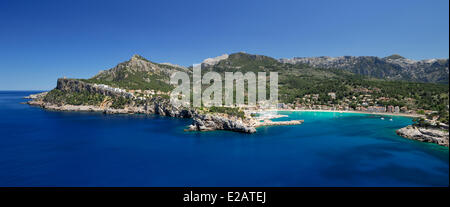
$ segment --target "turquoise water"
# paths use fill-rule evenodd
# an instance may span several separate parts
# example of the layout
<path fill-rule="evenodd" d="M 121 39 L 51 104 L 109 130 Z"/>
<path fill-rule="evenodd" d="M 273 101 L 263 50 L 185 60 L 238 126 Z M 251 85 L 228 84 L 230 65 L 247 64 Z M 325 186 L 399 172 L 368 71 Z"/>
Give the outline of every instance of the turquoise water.
<path fill-rule="evenodd" d="M 411 123 L 411 118 L 386 116 L 383 121 L 380 116 L 357 114 L 322 112 L 279 112 L 290 116 L 276 120 L 305 119 L 303 125 L 262 127 L 254 134 L 243 134 L 224 131 L 206 132 L 184 132 L 183 130 L 191 121 L 187 119 L 168 118 L 151 115 L 107 115 L 99 113 L 62 112 L 49 111 L 19 103 L 25 101 L 22 97 L 32 92 L 0 92 L 0 177 L 0 186 L 449 186 L 449 153 L 448 148 L 401 138 L 395 134 L 395 130 Z"/>

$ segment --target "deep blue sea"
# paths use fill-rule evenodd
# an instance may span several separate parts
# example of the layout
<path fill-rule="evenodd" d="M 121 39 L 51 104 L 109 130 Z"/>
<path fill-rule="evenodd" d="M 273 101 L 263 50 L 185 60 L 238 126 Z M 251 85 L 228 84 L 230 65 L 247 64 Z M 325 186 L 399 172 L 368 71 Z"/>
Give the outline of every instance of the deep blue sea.
<path fill-rule="evenodd" d="M 325 112 L 279 112 L 289 115 L 289 119 L 304 119 L 306 123 L 296 126 L 276 126 L 259 128 L 256 134 L 243 134 L 223 131 L 207 132 L 184 132 L 183 130 L 191 121 L 187 119 L 168 118 L 151 115 L 107 115 L 99 113 L 63 112 L 49 111 L 19 103 L 26 101 L 22 97 L 36 92 L 4 92 L 0 93 L 0 186 L 449 186 L 449 152 L 448 148 L 401 138 L 395 134 L 395 130 L 411 123 L 412 119 L 401 117 L 384 117 L 371 115 Z"/>

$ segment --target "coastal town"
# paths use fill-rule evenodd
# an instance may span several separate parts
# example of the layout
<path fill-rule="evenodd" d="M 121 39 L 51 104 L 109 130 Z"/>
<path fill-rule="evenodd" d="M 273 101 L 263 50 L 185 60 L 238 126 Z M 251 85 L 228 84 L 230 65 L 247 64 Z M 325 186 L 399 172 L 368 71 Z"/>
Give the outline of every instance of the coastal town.
<path fill-rule="evenodd" d="M 269 108 L 266 110 L 271 110 L 275 109 L 280 110 L 306 110 L 329 111 L 344 111 L 370 113 L 393 114 L 416 117 L 423 117 L 437 112 L 437 111 L 418 109 L 410 109 L 406 106 L 390 105 L 384 105 L 378 104 L 389 101 L 399 101 L 393 98 L 383 97 L 374 98 L 369 94 L 354 96 L 336 101 L 336 92 L 330 92 L 326 94 L 332 99 L 326 104 L 320 104 L 319 98 L 319 94 L 309 94 L 305 95 L 295 103 L 278 103 L 275 107 Z M 171 92 L 165 92 L 157 90 L 131 90 L 113 87 L 105 84 L 93 84 L 93 87 L 106 91 L 117 94 L 124 97 L 143 101 L 158 96 L 169 96 Z M 250 111 L 266 109 L 261 106 L 263 104 L 254 106 L 240 105 L 233 106 L 243 110 Z M 406 98 L 404 102 L 415 102 L 410 98 Z M 369 93 L 373 91 L 365 89 L 361 92 Z"/>
<path fill-rule="evenodd" d="M 353 96 L 352 100 L 361 100 L 363 103 L 358 103 L 356 109 L 350 106 L 356 102 L 345 99 L 341 104 L 332 104 L 330 100 L 329 105 L 325 105 L 315 104 L 315 100 L 317 100 L 319 95 L 317 94 L 312 94 L 310 95 L 306 95 L 303 99 L 307 104 L 295 103 L 297 104 L 285 103 L 278 103 L 276 107 L 268 108 L 268 110 L 278 109 L 279 110 L 308 110 L 331 111 L 352 111 L 372 113 L 383 113 L 405 115 L 420 116 L 428 114 L 436 113 L 436 111 L 426 110 L 410 110 L 405 106 L 401 107 L 392 105 L 386 106 L 376 105 L 377 102 L 389 100 L 389 98 L 382 97 L 374 100 L 370 98 L 370 95 L 362 95 L 357 98 Z M 128 90 L 117 88 L 102 84 L 94 84 L 95 87 L 120 94 L 127 98 L 131 98 L 139 100 L 146 100 L 153 97 L 162 95 L 169 96 L 170 93 L 161 91 L 149 90 Z M 257 110 L 266 109 L 259 105 L 255 106 L 237 105 L 232 107 L 237 107 L 243 110 Z M 335 93 L 329 93 L 330 97 L 335 100 Z"/>
<path fill-rule="evenodd" d="M 415 110 L 410 109 L 406 106 L 390 105 L 383 105 L 379 103 L 391 101 L 399 101 L 392 98 L 385 97 L 381 97 L 375 98 L 368 94 L 362 94 L 358 96 L 353 96 L 349 98 L 345 97 L 340 100 L 336 100 L 336 92 L 329 92 L 328 95 L 331 99 L 326 105 L 317 100 L 319 100 L 319 94 L 307 94 L 302 98 L 297 100 L 296 103 L 279 103 L 277 108 L 281 109 L 298 110 L 321 110 L 344 111 L 356 111 L 372 113 L 379 113 L 412 114 L 422 115 L 426 114 L 430 114 L 437 111 L 418 109 Z M 407 98 L 409 99 L 403 100 L 406 102 L 413 102 L 412 98 Z"/>

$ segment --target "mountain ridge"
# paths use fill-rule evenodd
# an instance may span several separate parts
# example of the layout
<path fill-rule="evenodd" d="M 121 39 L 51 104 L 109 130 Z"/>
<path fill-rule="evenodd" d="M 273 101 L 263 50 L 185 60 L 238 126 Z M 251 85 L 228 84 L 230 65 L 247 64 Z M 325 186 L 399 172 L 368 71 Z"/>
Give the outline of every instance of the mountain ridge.
<path fill-rule="evenodd" d="M 269 56 L 253 54 L 249 54 L 244 52 L 236 52 L 238 53 L 225 54 L 215 57 L 205 59 L 201 64 L 204 68 L 221 68 L 221 70 L 232 69 L 236 70 L 245 66 L 255 65 L 259 61 L 265 61 L 265 65 L 276 65 L 276 68 L 303 68 L 306 66 L 316 69 L 337 69 L 373 78 L 392 80 L 399 80 L 416 82 L 449 83 L 449 59 L 434 59 L 414 60 L 395 54 L 386 57 L 368 56 L 343 56 L 331 57 L 327 56 L 283 58 L 277 59 Z M 192 67 L 185 67 L 170 63 L 159 63 L 153 62 L 139 55 L 135 54 L 127 61 L 120 63 L 114 67 L 107 70 L 103 70 L 90 79 L 92 80 L 119 81 L 131 75 L 138 73 L 144 73 L 142 81 L 149 82 L 147 75 L 156 75 L 161 76 L 158 79 L 168 84 L 171 73 L 178 71 L 192 73 Z M 254 67 L 252 71 L 257 71 Z"/>
<path fill-rule="evenodd" d="M 449 81 L 448 74 L 449 76 L 449 59 L 436 59 L 414 60 L 408 59 L 396 54 L 382 58 L 374 56 L 345 56 L 331 57 L 327 56 L 311 57 L 306 57 L 282 58 L 278 60 L 283 63 L 296 64 L 306 64 L 313 67 L 329 69 L 333 68 L 346 70 L 354 73 L 371 77 L 388 79 L 391 80 L 400 80 L 420 82 L 448 83 Z"/>

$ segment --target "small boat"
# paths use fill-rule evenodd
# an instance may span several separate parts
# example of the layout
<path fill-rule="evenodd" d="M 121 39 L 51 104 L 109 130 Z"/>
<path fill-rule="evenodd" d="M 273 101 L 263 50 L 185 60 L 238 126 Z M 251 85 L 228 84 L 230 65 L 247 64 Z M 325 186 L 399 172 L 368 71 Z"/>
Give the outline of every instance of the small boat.
<path fill-rule="evenodd" d="M 384 117 L 381 117 L 381 120 L 384 120 Z"/>
<path fill-rule="evenodd" d="M 390 120 L 389 118 L 389 121 L 393 121 L 392 117 Z"/>

